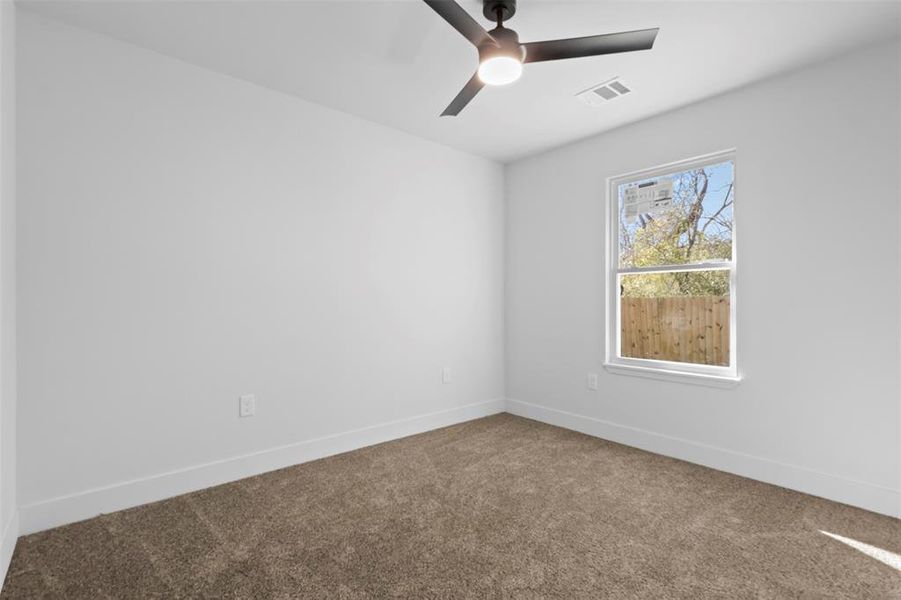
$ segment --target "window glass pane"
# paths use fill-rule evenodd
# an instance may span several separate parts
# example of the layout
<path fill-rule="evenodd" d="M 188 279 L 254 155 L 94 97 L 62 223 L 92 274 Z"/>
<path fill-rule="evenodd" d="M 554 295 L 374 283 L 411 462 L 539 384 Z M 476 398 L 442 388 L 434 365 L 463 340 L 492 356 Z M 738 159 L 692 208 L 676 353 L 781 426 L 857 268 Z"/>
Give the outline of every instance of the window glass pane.
<path fill-rule="evenodd" d="M 729 366 L 730 332 L 730 272 L 726 270 L 706 271 L 699 271 L 620 275 L 620 321 L 621 329 L 620 356 L 625 357 L 722 366 Z"/>
<path fill-rule="evenodd" d="M 697 168 L 677 172 L 664 176 L 634 181 L 618 186 L 619 212 L 619 264 L 621 268 L 697 263 L 702 262 L 732 260 L 732 220 L 734 165 L 733 160 Z"/>

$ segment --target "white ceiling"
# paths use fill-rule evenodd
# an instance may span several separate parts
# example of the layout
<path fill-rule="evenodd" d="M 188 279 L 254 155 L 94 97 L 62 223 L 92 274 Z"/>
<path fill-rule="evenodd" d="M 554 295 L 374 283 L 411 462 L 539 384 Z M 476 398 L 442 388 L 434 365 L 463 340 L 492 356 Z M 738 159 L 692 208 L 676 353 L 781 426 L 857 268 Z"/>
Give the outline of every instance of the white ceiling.
<path fill-rule="evenodd" d="M 793 68 L 899 35 L 899 4 L 894 2 L 609 2 L 520 0 L 517 14 L 507 25 L 519 32 L 522 42 L 654 27 L 661 27 L 652 51 L 526 65 L 523 79 L 508 87 L 484 89 L 459 117 L 438 116 L 475 70 L 476 50 L 420 0 L 351 2 L 339 0 L 315 1 L 66 1 L 36 1 L 22 3 L 35 12 L 109 35 L 208 68 L 490 158 L 508 161 L 659 113 Z M 574 93 L 618 75 L 635 91 L 600 107 L 589 107 L 575 98 Z M 484 24 L 480 0 L 464 0 L 461 4 Z"/>

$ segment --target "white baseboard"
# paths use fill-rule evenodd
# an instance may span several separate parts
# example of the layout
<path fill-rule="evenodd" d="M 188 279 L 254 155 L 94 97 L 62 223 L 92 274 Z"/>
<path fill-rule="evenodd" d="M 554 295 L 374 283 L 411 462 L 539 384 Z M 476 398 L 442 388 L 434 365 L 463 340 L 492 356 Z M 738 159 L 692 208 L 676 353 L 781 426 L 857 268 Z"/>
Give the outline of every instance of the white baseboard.
<path fill-rule="evenodd" d="M 120 483 L 26 505 L 19 507 L 19 528 L 23 535 L 117 511 L 313 460 L 503 412 L 505 407 L 504 399 L 491 400 L 304 441 L 263 451 Z"/>
<path fill-rule="evenodd" d="M 845 478 L 767 459 L 598 419 L 508 398 L 506 412 L 656 453 L 843 503 L 886 515 L 901 518 L 901 492 L 887 487 Z"/>
<path fill-rule="evenodd" d="M 9 568 L 11 560 L 19 534 L 19 515 L 18 511 L 13 511 L 13 513 L 0 534 L 0 586 L 2 586 Z"/>
<path fill-rule="evenodd" d="M 300 442 L 259 452 L 93 489 L 22 506 L 7 525 L 0 542 L 0 568 L 7 568 L 18 536 L 35 532 L 229 482 L 274 470 L 506 411 L 514 414 L 649 451 L 896 517 L 901 517 L 901 494 L 898 490 L 845 478 L 746 454 L 512 399 L 496 399 Z"/>

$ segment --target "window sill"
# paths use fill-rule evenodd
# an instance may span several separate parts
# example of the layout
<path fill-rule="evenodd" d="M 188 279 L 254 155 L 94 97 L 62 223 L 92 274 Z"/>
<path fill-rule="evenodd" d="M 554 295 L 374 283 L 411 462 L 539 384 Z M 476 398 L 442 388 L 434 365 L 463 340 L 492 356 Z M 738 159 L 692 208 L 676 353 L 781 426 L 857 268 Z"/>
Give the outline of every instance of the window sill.
<path fill-rule="evenodd" d="M 741 376 L 729 376 L 694 373 L 639 366 L 605 363 L 604 368 L 612 374 L 625 375 L 678 383 L 689 384 L 728 389 L 736 387 L 741 381 Z"/>

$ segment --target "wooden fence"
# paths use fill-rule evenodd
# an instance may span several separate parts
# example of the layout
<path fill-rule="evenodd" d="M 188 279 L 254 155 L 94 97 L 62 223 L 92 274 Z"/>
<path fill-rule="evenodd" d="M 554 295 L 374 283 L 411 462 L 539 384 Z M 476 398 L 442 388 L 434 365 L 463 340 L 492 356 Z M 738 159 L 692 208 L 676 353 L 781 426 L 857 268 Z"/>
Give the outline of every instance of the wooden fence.
<path fill-rule="evenodd" d="M 693 297 L 641 298 L 631 297 L 621 297 L 621 356 L 714 365 L 729 365 L 729 344 L 730 302 L 729 297 L 711 296 Z"/>

